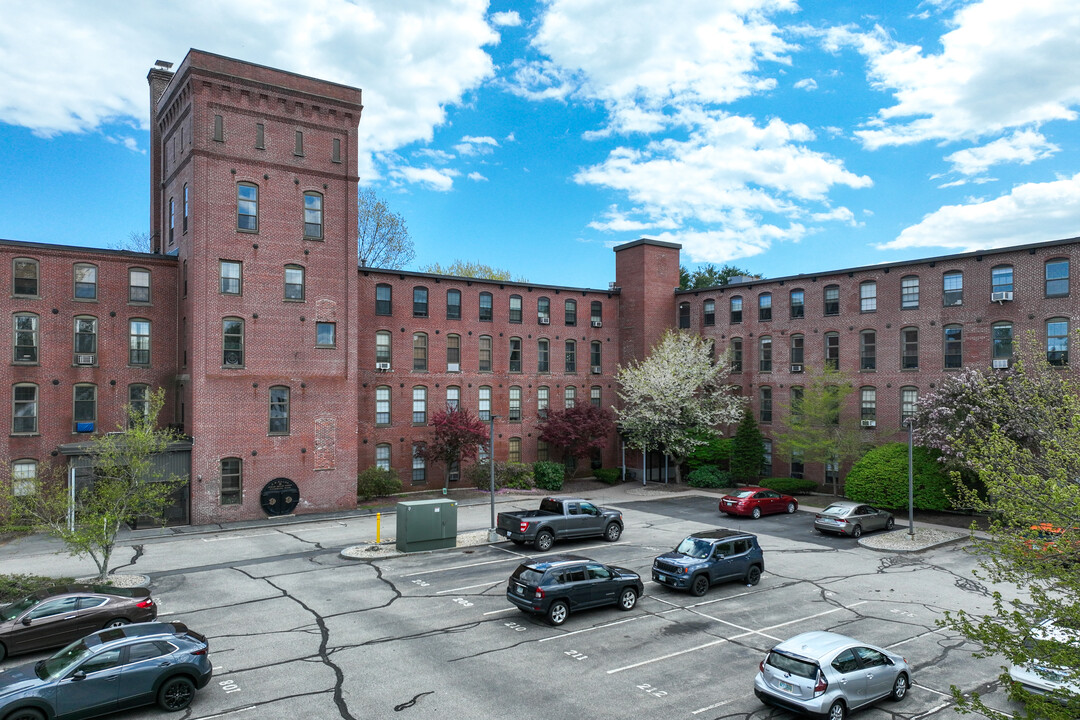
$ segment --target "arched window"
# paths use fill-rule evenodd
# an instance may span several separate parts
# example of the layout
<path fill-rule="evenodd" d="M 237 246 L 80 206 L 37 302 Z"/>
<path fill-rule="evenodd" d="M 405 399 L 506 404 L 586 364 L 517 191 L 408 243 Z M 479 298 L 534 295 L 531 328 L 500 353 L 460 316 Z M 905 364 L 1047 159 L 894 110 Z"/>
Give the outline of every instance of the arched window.
<path fill-rule="evenodd" d="M 567 299 L 564 304 L 565 326 L 576 326 L 576 311 L 577 305 L 575 300 Z"/>
<path fill-rule="evenodd" d="M 514 423 L 520 423 L 522 418 L 522 389 L 518 386 L 510 386 L 508 396 L 509 406 L 508 421 Z"/>
<path fill-rule="evenodd" d="M 944 368 L 949 369 L 958 369 L 962 367 L 963 363 L 962 325 L 948 325 L 943 328 L 944 350 Z"/>
<path fill-rule="evenodd" d="M 298 265 L 286 265 L 284 268 L 284 299 L 291 301 L 303 301 L 305 298 L 305 271 L 303 267 Z"/>
<path fill-rule="evenodd" d="M 804 353 L 805 349 L 804 336 L 801 334 L 794 334 L 790 336 L 790 370 L 794 373 L 803 372 L 804 366 Z"/>
<path fill-rule="evenodd" d="M 376 369 L 381 370 L 390 370 L 392 359 L 391 346 L 392 334 L 388 331 L 377 331 L 375 335 L 375 355 Z"/>
<path fill-rule="evenodd" d="M 412 467 L 412 484 L 422 484 L 426 483 L 426 461 L 424 457 L 424 443 L 414 443 L 412 447 L 412 454 L 413 458 Z"/>
<path fill-rule="evenodd" d="M 412 421 L 413 425 L 426 425 L 427 421 L 426 413 L 427 405 L 427 388 L 424 386 L 415 386 L 412 391 Z"/>
<path fill-rule="evenodd" d="M 914 275 L 911 275 L 901 278 L 901 309 L 918 309 L 920 302 L 920 281 L 918 276 Z"/>
<path fill-rule="evenodd" d="M 509 364 L 508 368 L 509 372 L 518 373 L 522 371 L 522 340 L 518 337 L 513 337 L 509 339 Z"/>
<path fill-rule="evenodd" d="M 1062 366 L 1068 364 L 1069 321 L 1066 317 L 1048 319 L 1046 325 L 1047 347 L 1047 362 L 1052 365 Z"/>
<path fill-rule="evenodd" d="M 74 320 L 74 364 L 79 365 L 93 365 L 97 363 L 98 336 L 98 323 L 97 318 L 90 316 L 76 316 Z"/>
<path fill-rule="evenodd" d="M 12 434 L 33 434 L 38 432 L 38 385 L 31 383 L 20 383 L 13 386 Z"/>
<path fill-rule="evenodd" d="M 867 386 L 860 388 L 860 418 L 864 427 L 872 427 L 876 425 L 876 388 Z"/>
<path fill-rule="evenodd" d="M 304 219 L 304 237 L 310 239 L 323 239 L 323 197 L 320 193 L 308 191 L 304 193 L 303 203 Z"/>
<path fill-rule="evenodd" d="M 375 460 L 375 466 L 380 469 L 387 470 L 391 470 L 391 445 L 386 443 L 376 445 Z"/>
<path fill-rule="evenodd" d="M 143 419 L 147 418 L 149 414 L 150 398 L 150 390 L 148 385 L 144 384 L 132 384 L 128 386 L 128 403 L 129 427 L 134 425 L 137 419 Z"/>
<path fill-rule="evenodd" d="M 758 318 L 759 322 L 772 321 L 772 298 L 771 293 L 761 293 L 758 298 L 758 308 L 759 306 Z"/>
<path fill-rule="evenodd" d="M 593 407 L 602 407 L 602 386 L 592 386 L 590 389 L 590 402 Z"/>
<path fill-rule="evenodd" d="M 690 329 L 690 302 L 681 302 L 678 307 L 678 327 L 681 329 Z"/>
<path fill-rule="evenodd" d="M 790 290 L 789 298 L 790 310 L 790 317 L 793 319 L 799 319 L 805 317 L 805 292 L 801 289 Z"/>
<path fill-rule="evenodd" d="M 839 297 L 840 289 L 838 285 L 831 285 L 823 287 L 823 314 L 826 316 L 834 316 L 839 315 Z"/>
<path fill-rule="evenodd" d="M 269 390 L 269 435 L 286 435 L 290 433 L 290 389 L 286 386 L 271 386 Z"/>
<path fill-rule="evenodd" d="M 834 370 L 839 370 L 839 334 L 836 332 L 828 332 L 824 334 L 825 352 L 825 366 Z"/>
<path fill-rule="evenodd" d="M 151 359 L 151 323 L 148 319 L 134 318 L 129 321 L 129 365 L 149 366 Z"/>
<path fill-rule="evenodd" d="M 28 459 L 14 461 L 11 466 L 12 490 L 13 495 L 17 497 L 23 497 L 35 494 L 37 490 L 37 479 L 38 464 L 36 460 Z"/>
<path fill-rule="evenodd" d="M 601 301 L 592 301 L 590 310 L 591 322 L 592 327 L 597 328 L 602 327 L 603 313 L 603 305 Z"/>
<path fill-rule="evenodd" d="M 538 324 L 545 325 L 550 323 L 550 300 L 546 297 L 540 297 L 537 302 Z"/>
<path fill-rule="evenodd" d="M 860 312 L 876 312 L 877 286 L 876 281 L 865 281 L 860 284 Z"/>
<path fill-rule="evenodd" d="M 486 422 L 491 419 L 491 386 L 480 386 L 478 389 L 478 412 L 480 419 Z"/>
<path fill-rule="evenodd" d="M 592 341 L 590 344 L 590 358 L 591 374 L 602 374 L 602 343 L 599 341 Z"/>
<path fill-rule="evenodd" d="M 546 386 L 539 386 L 537 390 L 537 408 L 538 416 L 542 419 L 547 417 L 547 415 L 549 404 L 549 388 Z"/>
<path fill-rule="evenodd" d="M 188 231 L 189 209 L 189 189 L 187 184 L 184 184 L 183 189 L 183 195 L 182 230 L 185 235 Z"/>
<path fill-rule="evenodd" d="M 1007 368 L 1011 363 L 1013 355 L 1013 324 L 1009 322 L 997 322 L 992 324 L 992 352 L 993 368 Z"/>
<path fill-rule="evenodd" d="M 417 286 L 413 288 L 413 317 L 424 318 L 428 317 L 428 288 L 421 286 Z"/>
<path fill-rule="evenodd" d="M 413 333 L 413 371 L 424 372 L 428 371 L 428 337 L 426 333 Z"/>
<path fill-rule="evenodd" d="M 515 463 L 521 463 L 522 459 L 521 454 L 521 437 L 511 437 L 508 441 L 508 462 Z"/>
<path fill-rule="evenodd" d="M 375 424 L 381 426 L 387 426 L 391 424 L 391 388 L 388 386 L 377 386 L 375 394 Z"/>
<path fill-rule="evenodd" d="M 715 300 L 711 299 L 706 299 L 703 304 L 703 324 L 706 326 L 715 326 Z"/>
<path fill-rule="evenodd" d="M 461 292 L 458 290 L 447 290 L 447 304 L 446 315 L 447 319 L 461 319 Z"/>
<path fill-rule="evenodd" d="M 900 389 L 901 423 L 908 418 L 914 417 L 917 408 L 918 396 L 918 388 L 913 386 L 905 386 Z"/>
<path fill-rule="evenodd" d="M 538 350 L 538 367 L 537 371 L 541 373 L 546 373 L 550 371 L 549 363 L 550 351 L 550 343 L 548 339 L 543 338 L 539 339 L 537 344 Z"/>
<path fill-rule="evenodd" d="M 490 322 L 493 320 L 493 303 L 492 294 L 489 292 L 481 292 L 479 295 L 479 321 Z"/>
<path fill-rule="evenodd" d="M 483 372 L 492 372 L 492 336 L 482 335 L 478 339 L 478 371 Z"/>
<path fill-rule="evenodd" d="M 742 372 L 743 366 L 743 343 L 742 338 L 734 337 L 730 341 L 730 349 L 731 353 L 730 362 L 730 368 L 732 373 Z"/>
<path fill-rule="evenodd" d="M 860 332 L 860 370 L 876 370 L 876 332 L 873 330 L 865 330 Z"/>
<path fill-rule="evenodd" d="M 576 403 L 576 386 L 569 385 L 564 388 L 564 408 L 569 409 L 575 407 Z"/>
<path fill-rule="evenodd" d="M 772 372 L 772 340 L 771 336 L 763 336 L 759 338 L 759 372 Z"/>
<path fill-rule="evenodd" d="M 743 305 L 742 298 L 738 296 L 730 298 L 730 324 L 742 323 L 742 315 Z"/>
<path fill-rule="evenodd" d="M 509 323 L 520 324 L 522 321 L 522 299 L 520 295 L 511 295 L 509 299 Z"/>
<path fill-rule="evenodd" d="M 39 317 L 32 313 L 16 313 L 13 317 L 13 362 L 19 364 L 37 364 L 39 359 Z"/>
<path fill-rule="evenodd" d="M 455 334 L 449 334 L 446 336 L 447 350 L 447 372 L 460 372 L 460 345 L 461 339 L 459 335 Z"/>
<path fill-rule="evenodd" d="M 953 271 L 943 274 L 943 305 L 947 307 L 950 306 L 959 306 L 963 304 L 963 274 L 959 271 Z"/>
<path fill-rule="evenodd" d="M 447 386 L 446 391 L 446 406 L 448 411 L 458 410 L 460 406 L 460 386 Z"/>
<path fill-rule="evenodd" d="M 901 369 L 906 370 L 918 369 L 919 365 L 919 330 L 915 327 L 908 327 L 901 330 Z"/>
<path fill-rule="evenodd" d="M 92 384 L 76 384 L 73 389 L 73 415 L 74 433 L 91 433 L 95 432 L 97 405 L 97 386 Z"/>
<path fill-rule="evenodd" d="M 759 421 L 762 423 L 772 423 L 772 388 L 767 386 L 759 387 Z"/>
<path fill-rule="evenodd" d="M 573 340 L 565 340 L 565 371 L 569 373 L 576 372 L 576 342 Z"/>

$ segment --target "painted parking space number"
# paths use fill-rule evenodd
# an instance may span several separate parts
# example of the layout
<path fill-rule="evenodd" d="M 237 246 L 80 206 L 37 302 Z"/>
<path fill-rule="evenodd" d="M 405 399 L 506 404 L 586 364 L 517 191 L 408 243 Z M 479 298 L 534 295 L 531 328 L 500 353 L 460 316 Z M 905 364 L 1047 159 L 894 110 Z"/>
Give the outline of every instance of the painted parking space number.
<path fill-rule="evenodd" d="M 238 692 L 241 690 L 234 680 L 223 680 L 218 683 L 225 693 L 229 693 Z"/>
<path fill-rule="evenodd" d="M 509 628 L 515 631 L 519 632 L 526 631 L 527 627 L 515 622 L 505 622 L 504 625 Z"/>
<path fill-rule="evenodd" d="M 572 650 L 564 651 L 564 654 L 574 659 L 579 660 L 585 660 L 588 656 L 582 653 Z"/>
<path fill-rule="evenodd" d="M 421 587 L 427 587 L 431 584 L 421 579 L 413 579 L 412 583 Z"/>
<path fill-rule="evenodd" d="M 454 598 L 452 601 L 464 607 L 471 607 L 475 604 L 463 598 Z"/>
<path fill-rule="evenodd" d="M 642 684 L 635 686 L 639 689 L 642 690 L 651 695 L 658 698 L 666 696 L 668 693 L 648 684 Z"/>

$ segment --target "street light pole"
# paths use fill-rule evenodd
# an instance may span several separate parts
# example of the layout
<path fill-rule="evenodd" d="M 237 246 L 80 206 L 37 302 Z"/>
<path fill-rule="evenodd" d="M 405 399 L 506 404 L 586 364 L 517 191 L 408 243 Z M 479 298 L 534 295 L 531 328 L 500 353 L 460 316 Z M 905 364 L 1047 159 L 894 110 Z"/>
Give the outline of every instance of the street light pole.
<path fill-rule="evenodd" d="M 904 419 L 903 424 L 907 426 L 908 432 L 908 505 L 909 527 L 909 535 L 910 539 L 914 540 L 913 499 L 913 433 L 914 417 L 908 417 Z"/>
<path fill-rule="evenodd" d="M 497 542 L 499 537 L 496 528 L 495 499 L 495 470 L 494 447 L 494 421 L 498 416 L 493 414 L 489 414 L 489 454 L 490 476 L 490 524 L 488 536 L 488 542 Z"/>

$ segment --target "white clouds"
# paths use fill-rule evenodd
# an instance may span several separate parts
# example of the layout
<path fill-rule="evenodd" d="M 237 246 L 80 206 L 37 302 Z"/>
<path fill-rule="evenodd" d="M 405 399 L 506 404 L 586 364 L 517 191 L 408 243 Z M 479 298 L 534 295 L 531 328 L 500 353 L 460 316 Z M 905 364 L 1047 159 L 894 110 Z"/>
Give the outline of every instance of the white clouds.
<path fill-rule="evenodd" d="M 784 240 L 797 240 L 805 234 L 805 229 L 799 225 L 793 225 L 786 228 L 781 228 L 774 225 L 747 222 L 742 225 L 734 224 L 724 229 L 697 232 L 663 233 L 657 239 L 663 241 L 680 243 L 691 262 L 725 263 L 762 254 L 770 248 L 773 242 Z"/>
<path fill-rule="evenodd" d="M 469 156 L 485 154 L 490 154 L 494 149 L 499 147 L 498 141 L 489 136 L 478 137 L 470 136 L 464 136 L 458 144 L 454 146 L 459 155 L 465 156 Z"/>
<path fill-rule="evenodd" d="M 513 70 L 509 79 L 503 81 L 506 88 L 514 94 L 532 101 L 557 100 L 564 100 L 575 91 L 576 83 L 573 73 L 562 68 L 553 62 L 546 60 L 542 61 L 528 62 L 519 59 L 512 63 Z"/>
<path fill-rule="evenodd" d="M 498 27 L 514 27 L 522 25 L 522 20 L 518 12 L 514 11 L 507 11 L 505 12 L 496 12 L 491 15 L 491 20 L 492 24 Z"/>
<path fill-rule="evenodd" d="M 969 176 L 981 174 L 991 167 L 1001 163 L 1010 163 L 1029 164 L 1037 160 L 1047 158 L 1060 151 L 1060 147 L 1047 141 L 1043 135 L 1037 131 L 1027 130 L 1014 133 L 1008 137 L 1001 138 L 983 146 L 965 149 L 948 155 L 945 159 L 951 163 L 953 171 Z"/>
<path fill-rule="evenodd" d="M 146 151 L 138 147 L 137 139 L 129 136 L 116 136 L 106 135 L 105 140 L 111 143 L 121 145 L 127 149 L 137 153 L 145 155 Z"/>
<path fill-rule="evenodd" d="M 800 89 L 809 91 L 816 90 L 818 86 L 816 81 L 812 78 L 805 78 L 794 83 L 793 87 L 796 89 Z"/>
<path fill-rule="evenodd" d="M 488 178 L 478 172 L 474 171 L 468 174 L 467 177 L 470 180 L 477 182 L 487 182 Z"/>
<path fill-rule="evenodd" d="M 451 169 L 439 169 L 430 167 L 420 168 L 408 166 L 398 166 L 390 171 L 391 177 L 408 183 L 420 185 L 427 189 L 442 192 L 446 192 L 452 189 L 454 178 L 460 175 L 458 171 Z"/>
<path fill-rule="evenodd" d="M 904 229 L 896 239 L 878 247 L 887 250 L 918 248 L 945 248 L 958 251 L 969 251 L 1010 246 L 1076 236 L 1080 227 L 1080 173 L 1047 183 L 1029 183 L 1017 186 L 1008 194 L 989 200 L 975 199 L 966 204 L 946 206 L 928 215 L 919 223 Z"/>

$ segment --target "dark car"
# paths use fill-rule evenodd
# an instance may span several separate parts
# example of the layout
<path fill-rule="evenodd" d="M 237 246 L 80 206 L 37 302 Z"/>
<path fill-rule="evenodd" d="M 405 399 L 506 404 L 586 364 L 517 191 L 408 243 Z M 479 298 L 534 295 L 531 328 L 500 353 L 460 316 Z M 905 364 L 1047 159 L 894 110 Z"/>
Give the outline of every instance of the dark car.
<path fill-rule="evenodd" d="M 849 501 L 836 501 L 815 515 L 814 526 L 818 531 L 852 536 L 858 538 L 865 531 L 882 529 L 891 531 L 894 526 L 894 517 L 890 512 L 878 509 L 866 504 Z"/>
<path fill-rule="evenodd" d="M 719 511 L 732 515 L 748 516 L 757 519 L 766 514 L 784 513 L 793 514 L 798 508 L 798 501 L 793 497 L 766 488 L 756 487 L 747 487 L 722 497 L 719 502 Z"/>
<path fill-rule="evenodd" d="M 100 629 L 136 622 L 149 622 L 157 617 L 157 607 L 146 588 L 121 588 L 109 586 L 68 585 L 46 588 L 0 608 L 0 662 L 7 656 L 60 647 Z"/>
<path fill-rule="evenodd" d="M 179 623 L 139 623 L 101 630 L 72 643 L 45 660 L 19 666 L 0 672 L 0 716 L 8 720 L 59 720 L 94 717 L 156 702 L 163 710 L 176 711 L 189 706 L 197 689 L 205 686 L 212 678 L 212 665 L 208 657 L 208 639 Z"/>
<path fill-rule="evenodd" d="M 730 581 L 743 581 L 748 585 L 757 585 L 764 570 L 763 553 L 754 534 L 724 529 L 693 534 L 685 539 L 672 551 L 654 558 L 652 576 L 654 581 L 674 589 L 686 589 L 696 596 L 703 596 L 713 584 Z"/>
<path fill-rule="evenodd" d="M 559 555 L 523 563 L 510 576 L 507 588 L 507 598 L 522 611 L 542 615 L 553 625 L 561 625 L 571 612 L 607 605 L 616 605 L 623 610 L 631 610 L 644 589 L 640 576 L 629 569 L 607 565 L 582 557 L 571 555 Z"/>

